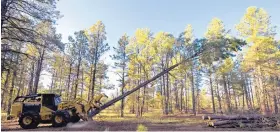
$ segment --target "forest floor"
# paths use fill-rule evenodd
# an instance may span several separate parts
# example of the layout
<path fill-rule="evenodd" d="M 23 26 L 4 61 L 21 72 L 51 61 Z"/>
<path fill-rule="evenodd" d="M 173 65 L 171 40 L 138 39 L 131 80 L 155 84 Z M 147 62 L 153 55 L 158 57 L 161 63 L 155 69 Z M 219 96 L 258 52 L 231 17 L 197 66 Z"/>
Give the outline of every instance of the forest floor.
<path fill-rule="evenodd" d="M 86 122 L 82 121 L 74 124 L 70 122 L 66 127 L 62 127 L 56 128 L 52 127 L 51 124 L 41 124 L 35 129 L 27 129 L 30 131 L 136 131 L 139 124 L 145 125 L 148 131 L 237 131 L 258 130 L 267 131 L 265 130 L 280 131 L 275 129 L 268 128 L 270 129 L 260 128 L 213 128 L 206 126 L 206 121 L 202 120 L 200 115 L 195 116 L 184 114 L 180 114 L 164 116 L 160 116 L 156 114 L 146 114 L 141 118 L 136 118 L 135 115 L 125 115 L 127 116 L 122 118 L 114 114 L 106 113 L 102 113 L 94 118 L 94 121 L 90 121 Z M 1 126 L 1 131 L 18 131 L 23 130 L 18 124 L 17 120 L 11 120 L 7 121 L 2 121 Z"/>

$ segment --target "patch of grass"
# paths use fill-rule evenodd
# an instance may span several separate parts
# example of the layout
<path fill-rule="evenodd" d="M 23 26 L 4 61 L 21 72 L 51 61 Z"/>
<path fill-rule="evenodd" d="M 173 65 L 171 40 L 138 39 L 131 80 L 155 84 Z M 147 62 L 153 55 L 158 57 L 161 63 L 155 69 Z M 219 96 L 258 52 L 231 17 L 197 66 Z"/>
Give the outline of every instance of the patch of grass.
<path fill-rule="evenodd" d="M 148 131 L 148 128 L 145 126 L 141 124 L 140 123 L 137 127 L 137 131 Z"/>
<path fill-rule="evenodd" d="M 139 123 L 146 123 L 165 124 L 181 124 L 185 125 L 192 124 L 204 123 L 205 121 L 200 118 L 183 114 L 177 114 L 165 116 L 162 115 L 161 111 L 155 111 L 147 113 L 144 113 L 143 117 L 141 117 L 137 118 L 135 114 L 127 113 L 124 114 L 124 117 L 120 117 L 120 114 L 115 112 L 110 111 L 104 111 L 102 112 L 96 116 L 94 120 L 98 121 L 115 122 L 133 122 L 138 124 Z"/>

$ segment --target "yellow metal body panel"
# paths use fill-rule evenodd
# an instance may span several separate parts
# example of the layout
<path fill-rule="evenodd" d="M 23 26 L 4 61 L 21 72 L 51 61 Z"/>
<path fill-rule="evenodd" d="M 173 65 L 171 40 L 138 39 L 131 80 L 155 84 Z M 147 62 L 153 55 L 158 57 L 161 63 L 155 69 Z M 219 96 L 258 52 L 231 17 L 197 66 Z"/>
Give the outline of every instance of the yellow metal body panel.
<path fill-rule="evenodd" d="M 11 116 L 14 117 L 18 117 L 19 115 L 22 111 L 22 106 L 23 106 L 22 102 L 16 102 L 12 104 L 11 109 Z"/>
<path fill-rule="evenodd" d="M 54 111 L 44 106 L 41 106 L 40 113 L 41 120 L 51 120 L 52 115 L 52 111 L 53 113 Z"/>

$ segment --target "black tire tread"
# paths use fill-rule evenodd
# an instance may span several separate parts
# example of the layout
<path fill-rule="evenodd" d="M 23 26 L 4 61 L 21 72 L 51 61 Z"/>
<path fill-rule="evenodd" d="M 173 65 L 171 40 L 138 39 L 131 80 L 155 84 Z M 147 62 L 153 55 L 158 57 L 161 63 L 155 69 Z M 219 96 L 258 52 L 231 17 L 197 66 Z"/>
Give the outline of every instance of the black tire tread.
<path fill-rule="evenodd" d="M 62 127 L 67 125 L 67 124 L 70 120 L 70 116 L 68 112 L 64 110 L 60 111 L 56 111 L 53 115 L 52 119 L 52 123 L 53 127 Z M 62 116 L 63 120 L 62 123 L 56 123 L 55 120 L 55 116 L 58 115 Z"/>
<path fill-rule="evenodd" d="M 38 114 L 31 112 L 24 112 L 26 113 L 22 113 L 19 119 L 19 121 L 18 121 L 20 126 L 24 129 L 32 129 L 37 128 L 37 127 L 39 124 L 40 120 L 40 116 Z M 30 116 L 32 119 L 32 123 L 29 125 L 25 125 L 23 122 L 23 118 L 27 116 Z"/>

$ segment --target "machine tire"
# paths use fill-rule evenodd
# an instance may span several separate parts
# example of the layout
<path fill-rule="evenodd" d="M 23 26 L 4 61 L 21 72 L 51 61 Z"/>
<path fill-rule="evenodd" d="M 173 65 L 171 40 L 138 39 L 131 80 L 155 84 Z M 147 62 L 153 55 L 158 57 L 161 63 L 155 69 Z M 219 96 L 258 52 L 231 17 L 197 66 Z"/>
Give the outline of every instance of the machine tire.
<path fill-rule="evenodd" d="M 19 119 L 19 125 L 24 129 L 32 129 L 37 128 L 37 127 L 39 123 L 39 119 L 40 121 L 39 115 L 31 112 L 27 112 L 22 114 L 21 115 Z"/>
<path fill-rule="evenodd" d="M 52 119 L 52 123 L 53 127 L 59 127 L 66 126 L 70 119 L 70 116 L 68 112 L 66 111 L 56 111 L 53 116 Z"/>
<path fill-rule="evenodd" d="M 71 122 L 74 123 L 79 122 L 80 121 L 80 117 L 76 114 L 74 114 L 71 118 Z"/>

